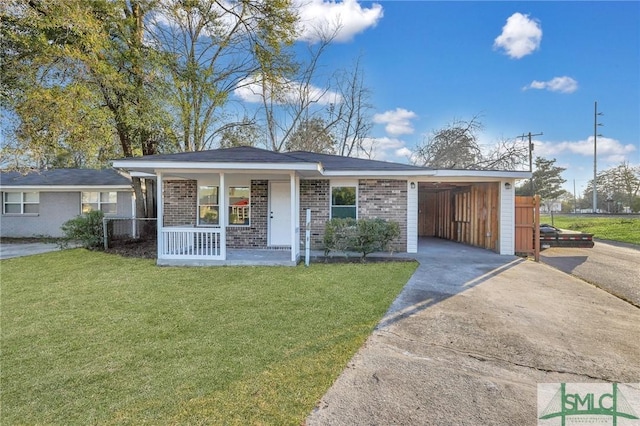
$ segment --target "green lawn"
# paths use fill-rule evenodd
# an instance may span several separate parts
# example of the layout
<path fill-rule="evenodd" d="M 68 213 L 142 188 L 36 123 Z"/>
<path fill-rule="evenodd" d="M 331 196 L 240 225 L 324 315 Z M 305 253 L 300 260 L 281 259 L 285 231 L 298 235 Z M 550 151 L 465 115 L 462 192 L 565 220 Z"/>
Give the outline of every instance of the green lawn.
<path fill-rule="evenodd" d="M 640 218 L 613 216 L 609 217 L 584 215 L 554 215 L 553 221 L 555 226 L 559 228 L 580 231 L 594 234 L 595 238 L 630 243 L 640 245 Z M 541 215 L 540 222 L 551 224 L 551 216 L 547 215 Z"/>
<path fill-rule="evenodd" d="M 392 263 L 300 266 L 295 268 L 267 267 L 162 268 L 149 261 L 75 249 L 0 262 L 2 286 L 1 313 L 1 387 L 2 424 L 258 424 L 299 425 L 357 351 L 415 269 L 415 263 Z"/>

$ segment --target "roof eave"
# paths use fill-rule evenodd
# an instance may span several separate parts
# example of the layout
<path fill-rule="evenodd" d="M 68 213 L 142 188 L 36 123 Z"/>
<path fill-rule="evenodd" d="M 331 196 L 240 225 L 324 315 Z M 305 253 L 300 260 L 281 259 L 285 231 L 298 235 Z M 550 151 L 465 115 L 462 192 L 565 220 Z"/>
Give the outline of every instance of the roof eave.
<path fill-rule="evenodd" d="M 322 173 L 322 165 L 319 163 L 285 163 L 253 162 L 195 162 L 151 161 L 118 160 L 113 160 L 113 167 L 133 171 L 147 172 L 151 170 L 170 170 L 174 169 L 211 170 L 267 170 L 290 171 L 318 171 Z"/>
<path fill-rule="evenodd" d="M 89 185 L 85 184 L 83 185 L 1 185 L 0 190 L 5 191 L 9 190 L 16 191 L 28 191 L 51 192 L 82 191 L 113 190 L 126 190 L 131 191 L 132 189 L 131 185 Z"/>

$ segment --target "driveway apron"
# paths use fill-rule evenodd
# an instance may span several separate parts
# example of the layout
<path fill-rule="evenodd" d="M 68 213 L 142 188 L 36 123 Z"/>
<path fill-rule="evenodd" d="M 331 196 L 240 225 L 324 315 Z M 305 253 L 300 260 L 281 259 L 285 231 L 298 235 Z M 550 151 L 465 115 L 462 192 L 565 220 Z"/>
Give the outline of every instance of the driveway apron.
<path fill-rule="evenodd" d="M 424 240 L 416 258 L 421 264 L 369 338 L 307 419 L 307 425 L 423 425 L 536 424 L 540 413 L 537 404 L 537 383 L 577 383 L 605 381 L 634 382 L 640 375 L 640 365 L 636 362 L 640 353 L 639 309 L 587 283 L 545 265 L 447 241 Z"/>

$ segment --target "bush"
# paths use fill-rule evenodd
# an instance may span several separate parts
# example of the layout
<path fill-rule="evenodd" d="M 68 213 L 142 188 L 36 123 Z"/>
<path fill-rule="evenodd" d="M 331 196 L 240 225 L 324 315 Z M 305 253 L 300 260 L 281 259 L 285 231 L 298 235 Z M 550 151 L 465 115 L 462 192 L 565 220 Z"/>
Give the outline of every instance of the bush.
<path fill-rule="evenodd" d="M 396 238 L 400 236 L 400 228 L 398 223 L 377 218 L 375 219 L 362 219 L 358 220 L 350 219 L 333 219 L 327 222 L 324 235 L 325 255 L 332 251 L 353 251 L 361 253 L 363 261 L 367 255 L 374 252 L 388 250 L 392 241 Z"/>
<path fill-rule="evenodd" d="M 61 228 L 64 234 L 64 237 L 60 245 L 64 247 L 68 246 L 70 242 L 80 242 L 84 248 L 93 249 L 101 249 L 104 243 L 103 226 L 103 218 L 104 216 L 102 211 L 90 211 L 89 213 L 79 216 L 64 223 Z"/>

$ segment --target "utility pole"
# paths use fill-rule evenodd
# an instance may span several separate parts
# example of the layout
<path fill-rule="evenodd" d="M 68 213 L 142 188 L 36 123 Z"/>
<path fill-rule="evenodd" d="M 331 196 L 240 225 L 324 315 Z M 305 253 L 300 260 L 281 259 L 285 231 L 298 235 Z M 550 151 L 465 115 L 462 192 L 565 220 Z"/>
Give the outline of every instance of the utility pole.
<path fill-rule="evenodd" d="M 520 138 L 524 140 L 525 136 L 528 136 L 529 152 L 529 172 L 532 172 L 532 163 L 533 165 L 532 155 L 534 148 L 534 146 L 532 142 L 532 137 L 535 136 L 539 136 L 543 135 L 543 132 L 537 133 L 538 134 L 533 134 L 529 131 L 527 135 L 523 134 Z M 531 178 L 530 180 L 531 196 L 534 196 L 534 192 L 533 179 Z"/>
<path fill-rule="evenodd" d="M 598 122 L 598 116 L 602 116 L 605 114 L 598 111 L 597 105 L 597 101 L 595 101 L 594 106 L 594 160 L 593 183 L 593 214 L 597 214 L 597 184 L 596 186 L 597 178 L 597 136 L 603 136 L 600 134 L 598 134 L 598 127 L 604 125 Z"/>

